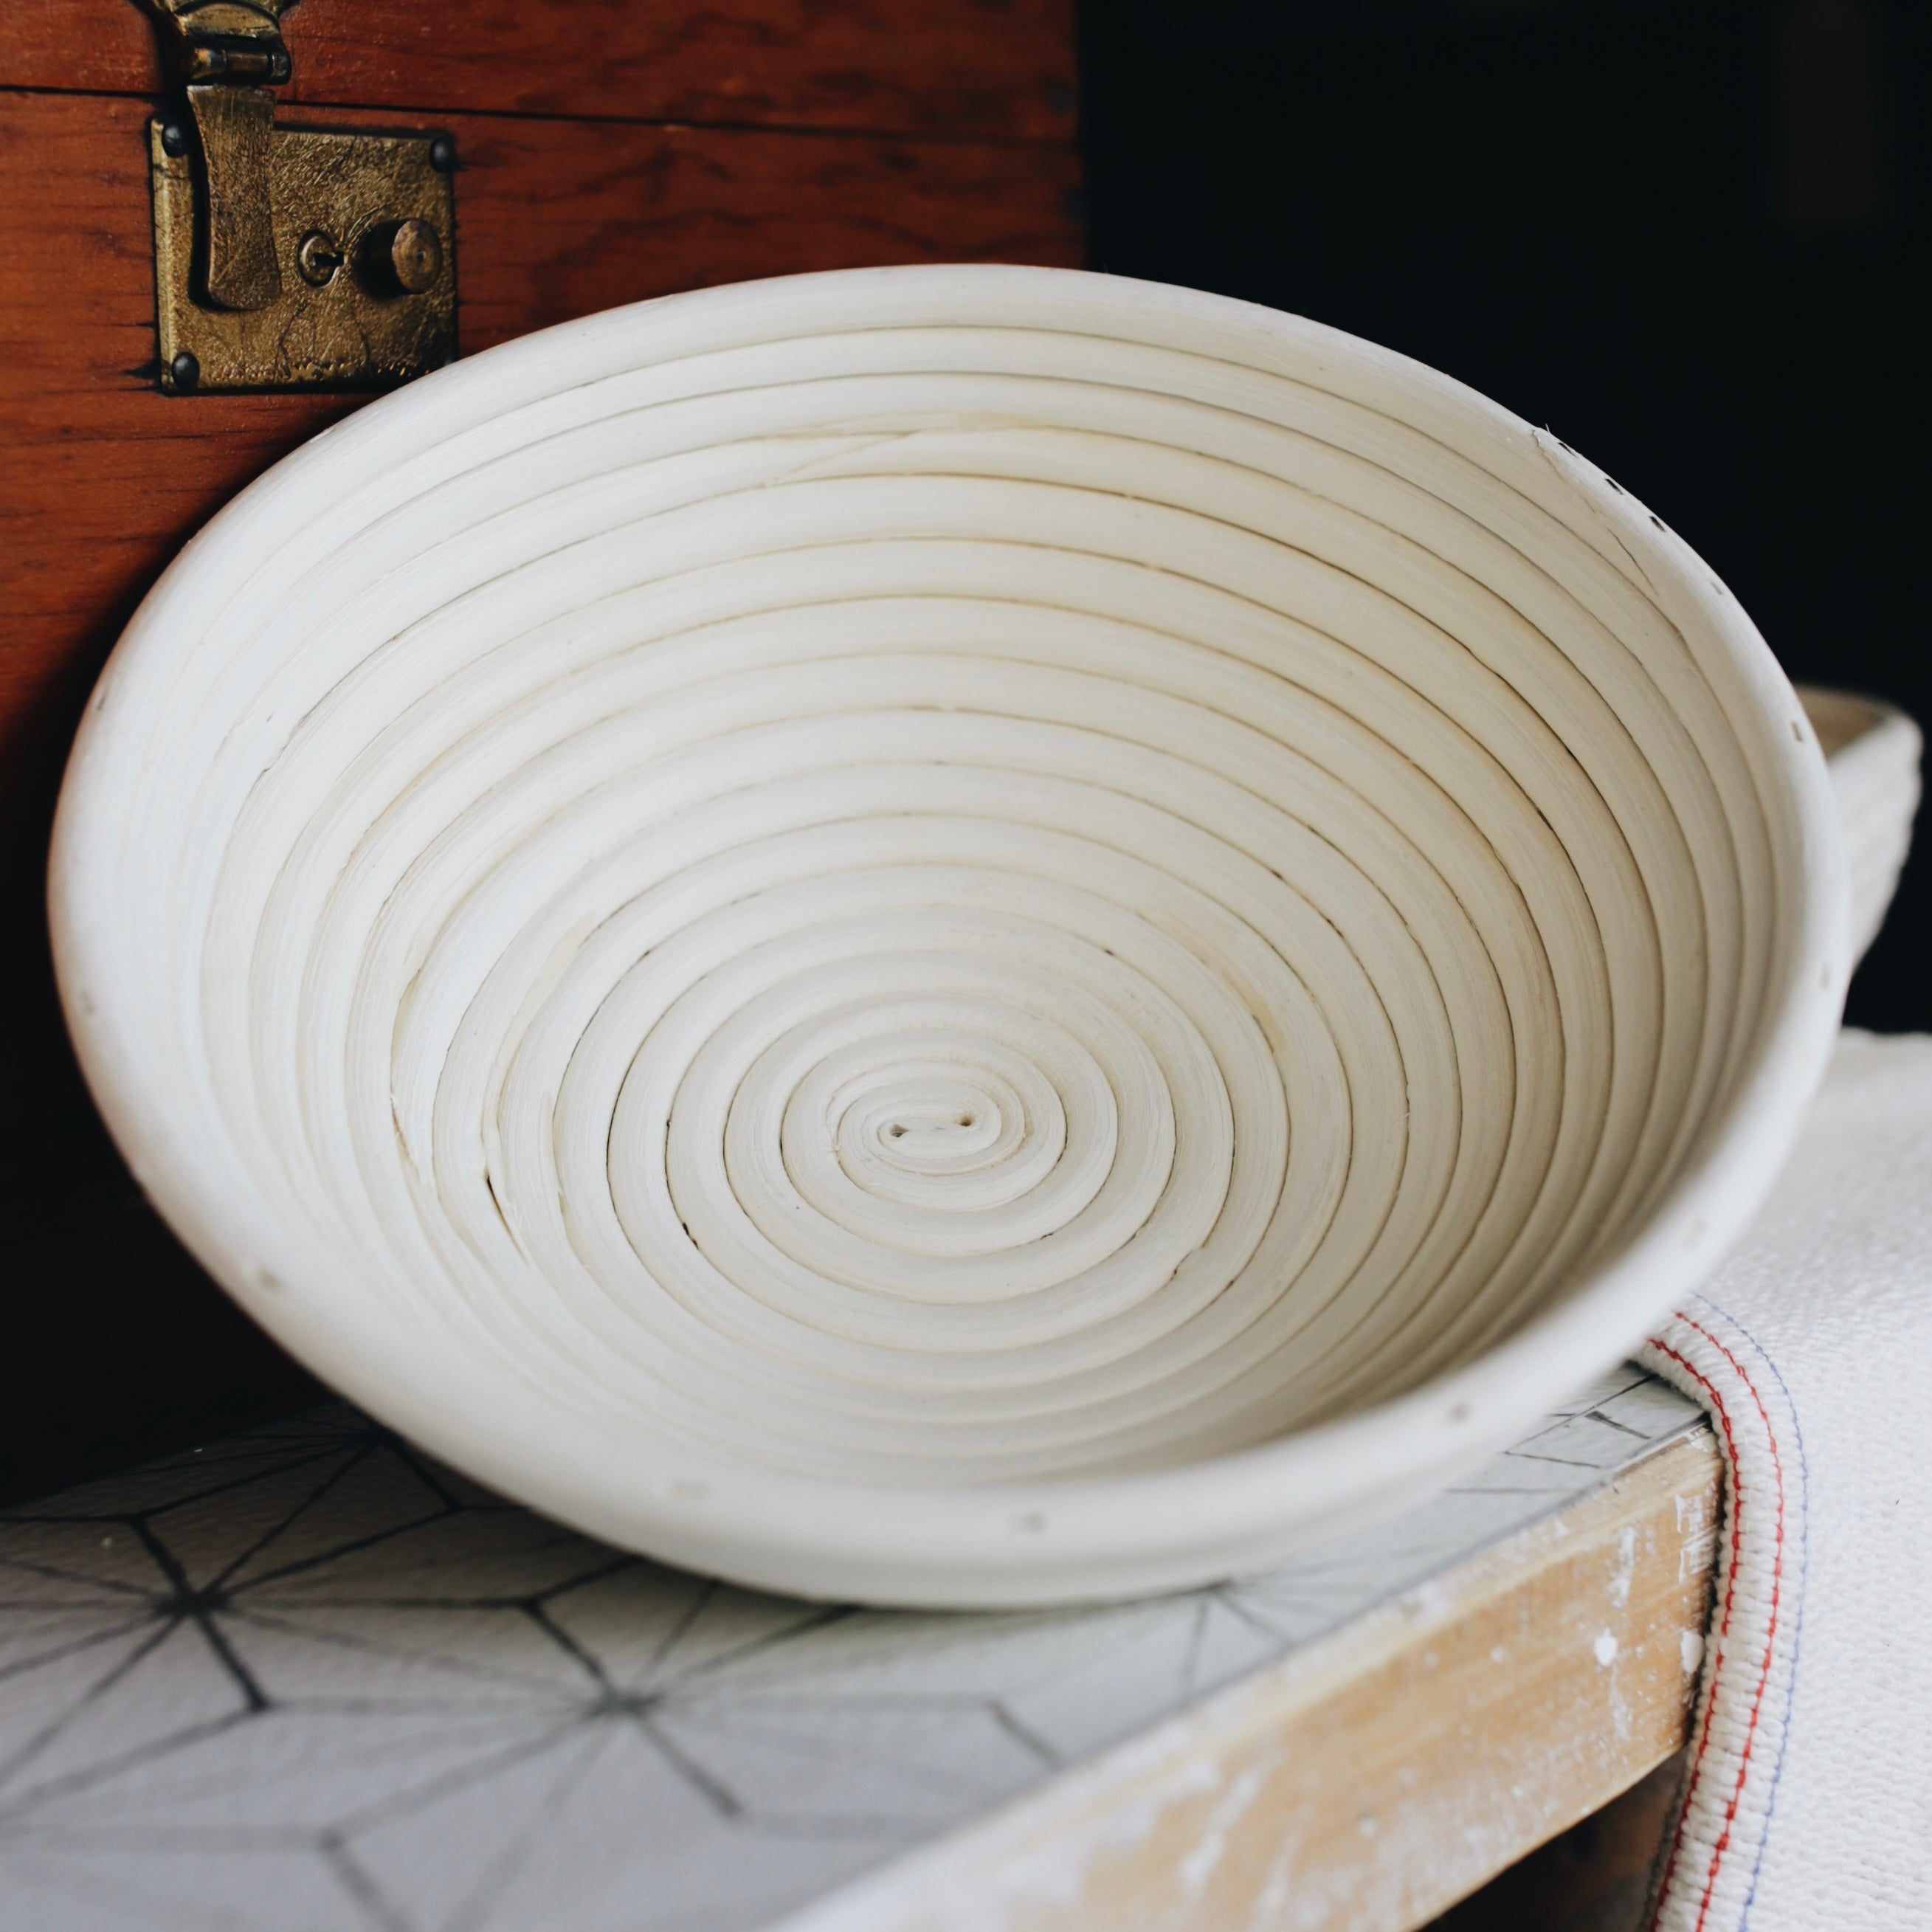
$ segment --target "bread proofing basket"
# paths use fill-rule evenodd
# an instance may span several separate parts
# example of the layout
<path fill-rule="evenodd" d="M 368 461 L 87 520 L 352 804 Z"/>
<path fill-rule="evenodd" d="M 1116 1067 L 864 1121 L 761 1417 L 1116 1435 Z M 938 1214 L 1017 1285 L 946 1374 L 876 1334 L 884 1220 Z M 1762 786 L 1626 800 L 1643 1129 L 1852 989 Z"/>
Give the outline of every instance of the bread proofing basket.
<path fill-rule="evenodd" d="M 1792 690 L 1723 585 L 1655 517 L 1558 440 L 1414 362 L 1292 316 L 1180 290 L 1064 271 L 939 266 L 769 280 L 642 304 L 499 347 L 376 404 L 280 464 L 190 544 L 131 622 L 94 693 L 65 782 L 51 872 L 58 974 L 88 1078 L 142 1186 L 206 1267 L 293 1354 L 388 1424 L 496 1488 L 614 1542 L 750 1584 L 819 1596 L 944 1605 L 1102 1598 L 1246 1571 L 1430 1492 L 1619 1357 L 1714 1261 L 1768 1187 L 1822 1070 L 1849 967 L 1846 872 L 1824 760 Z"/>

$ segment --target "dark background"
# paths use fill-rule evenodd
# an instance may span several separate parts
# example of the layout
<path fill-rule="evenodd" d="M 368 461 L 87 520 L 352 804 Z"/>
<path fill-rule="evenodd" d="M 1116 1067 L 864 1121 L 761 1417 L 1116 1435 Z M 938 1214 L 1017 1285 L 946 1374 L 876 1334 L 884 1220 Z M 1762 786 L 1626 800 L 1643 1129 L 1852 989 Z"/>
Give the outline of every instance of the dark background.
<path fill-rule="evenodd" d="M 1299 312 L 1406 352 L 1469 383 L 1584 452 L 1656 510 L 1726 579 L 1792 676 L 1880 694 L 1932 722 L 1932 656 L 1925 631 L 1927 268 L 1927 8 L 1868 0 L 1086 0 L 1082 22 L 1083 102 L 1094 263 L 1114 272 L 1198 286 Z M 1848 1018 L 1884 1030 L 1932 1028 L 1932 839 L 1912 862 L 1890 922 L 1854 984 Z"/>

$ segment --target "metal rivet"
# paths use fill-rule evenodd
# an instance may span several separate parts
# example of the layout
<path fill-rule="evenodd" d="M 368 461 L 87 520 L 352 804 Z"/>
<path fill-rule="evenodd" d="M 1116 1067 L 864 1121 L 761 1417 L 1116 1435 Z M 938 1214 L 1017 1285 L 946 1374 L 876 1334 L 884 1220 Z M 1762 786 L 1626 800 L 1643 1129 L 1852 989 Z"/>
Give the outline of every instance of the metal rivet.
<path fill-rule="evenodd" d="M 198 386 L 200 374 L 199 360 L 192 353 L 183 351 L 173 356 L 170 365 L 170 373 L 176 387 L 180 390 L 191 390 Z"/>
<path fill-rule="evenodd" d="M 171 157 L 178 158 L 187 152 L 188 143 L 185 130 L 178 122 L 168 122 L 163 124 L 160 135 L 161 143 L 164 153 Z"/>
<path fill-rule="evenodd" d="M 331 236 L 316 230 L 304 236 L 296 250 L 296 266 L 303 280 L 312 286 L 322 286 L 332 280 L 343 265 L 345 257 Z"/>
<path fill-rule="evenodd" d="M 399 224 L 389 243 L 388 260 L 397 282 L 405 292 L 419 294 L 434 286 L 442 270 L 442 254 L 440 236 L 433 225 L 421 219 L 412 218 Z"/>
<path fill-rule="evenodd" d="M 448 172 L 453 170 L 456 160 L 454 143 L 448 135 L 437 135 L 431 139 L 428 151 L 429 164 L 436 172 Z"/>

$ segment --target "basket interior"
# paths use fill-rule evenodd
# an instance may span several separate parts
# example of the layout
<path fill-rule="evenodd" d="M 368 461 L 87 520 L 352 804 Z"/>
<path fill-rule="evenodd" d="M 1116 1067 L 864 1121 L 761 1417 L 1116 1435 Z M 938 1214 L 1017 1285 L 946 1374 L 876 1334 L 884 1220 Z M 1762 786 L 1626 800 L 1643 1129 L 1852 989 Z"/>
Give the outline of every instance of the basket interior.
<path fill-rule="evenodd" d="M 124 862 L 156 1039 L 253 1200 L 348 1298 L 379 1298 L 452 1364 L 481 1351 L 577 1416 L 753 1463 L 864 1482 L 954 1484 L 1168 1466 L 1364 1408 L 1474 1358 L 1562 1295 L 1626 1238 L 1700 1143 L 1761 1041 L 1777 905 L 1751 701 L 1666 572 L 1603 517 L 1561 448 L 1424 371 L 1306 325 L 1215 325 L 994 278 L 958 290 L 741 307 L 706 329 L 649 314 L 518 362 L 456 409 L 394 412 L 380 463 L 346 442 L 256 506 L 204 626 L 146 676 L 155 768 Z"/>

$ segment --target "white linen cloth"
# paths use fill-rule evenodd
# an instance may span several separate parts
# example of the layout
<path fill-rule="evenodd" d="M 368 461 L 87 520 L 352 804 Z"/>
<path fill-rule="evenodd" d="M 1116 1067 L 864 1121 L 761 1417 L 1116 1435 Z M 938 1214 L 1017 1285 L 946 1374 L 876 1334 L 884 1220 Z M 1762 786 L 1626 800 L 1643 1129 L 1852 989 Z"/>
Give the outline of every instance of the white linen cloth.
<path fill-rule="evenodd" d="M 1760 1222 L 1700 1294 L 1686 1298 L 1640 1358 L 1707 1407 L 1724 1450 L 1730 1477 L 1722 1550 L 1684 1798 L 1659 1870 L 1653 1922 L 1660 1932 L 1914 1932 L 1932 1926 L 1932 1036 L 1886 1038 L 1847 1030 L 1811 1119 Z"/>

